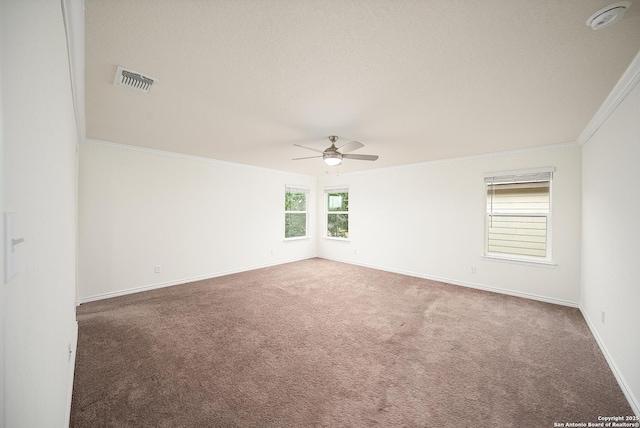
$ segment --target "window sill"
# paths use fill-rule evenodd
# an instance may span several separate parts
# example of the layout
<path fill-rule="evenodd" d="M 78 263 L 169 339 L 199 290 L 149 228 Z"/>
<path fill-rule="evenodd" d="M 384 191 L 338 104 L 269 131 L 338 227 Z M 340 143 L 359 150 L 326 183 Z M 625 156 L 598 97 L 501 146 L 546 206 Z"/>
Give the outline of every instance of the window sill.
<path fill-rule="evenodd" d="M 543 261 L 511 258 L 492 255 L 483 255 L 482 258 L 489 261 L 517 264 L 524 265 L 546 268 L 553 269 L 558 265 L 550 261 Z"/>
<path fill-rule="evenodd" d="M 337 241 L 346 242 L 350 242 L 349 238 L 330 237 L 324 237 L 324 239 L 328 240 Z"/>
<path fill-rule="evenodd" d="M 302 236 L 304 237 L 296 237 L 284 238 L 284 242 L 300 241 L 305 240 L 310 240 L 310 237 L 306 236 Z"/>

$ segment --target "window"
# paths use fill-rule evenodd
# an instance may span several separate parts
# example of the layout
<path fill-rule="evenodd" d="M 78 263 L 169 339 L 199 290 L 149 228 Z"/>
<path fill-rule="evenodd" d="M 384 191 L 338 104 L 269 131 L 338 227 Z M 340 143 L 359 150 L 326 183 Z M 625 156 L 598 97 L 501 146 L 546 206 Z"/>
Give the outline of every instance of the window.
<path fill-rule="evenodd" d="M 285 239 L 298 238 L 303 238 L 307 237 L 307 194 L 309 193 L 309 189 L 297 187 L 287 186 L 285 188 Z"/>
<path fill-rule="evenodd" d="M 485 177 L 486 191 L 486 232 L 485 255 L 512 259 L 550 262 L 550 226 L 552 169 L 545 169 L 532 172 L 504 175 L 497 174 Z"/>
<path fill-rule="evenodd" d="M 348 206 L 348 202 L 349 196 L 348 189 L 345 188 L 341 189 L 325 189 L 326 199 L 327 226 L 326 237 L 331 238 L 348 239 L 349 235 Z"/>

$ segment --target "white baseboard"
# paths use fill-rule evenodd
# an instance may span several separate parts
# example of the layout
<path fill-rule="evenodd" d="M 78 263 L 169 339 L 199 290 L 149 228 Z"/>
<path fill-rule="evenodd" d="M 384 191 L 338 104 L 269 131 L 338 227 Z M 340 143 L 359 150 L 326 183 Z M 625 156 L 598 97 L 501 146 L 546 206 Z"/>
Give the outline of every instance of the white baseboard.
<path fill-rule="evenodd" d="M 374 269 L 466 287 L 502 294 L 571 307 L 579 308 L 587 324 L 630 405 L 636 415 L 640 417 L 640 404 L 626 383 L 589 317 L 582 309 L 578 303 L 549 297 L 503 289 L 474 283 L 427 275 L 419 273 L 375 265 L 325 257 L 320 257 L 325 259 Z M 233 274 L 313 258 L 317 256 L 311 256 L 302 258 L 226 271 L 205 275 L 160 283 L 92 296 L 78 300 L 77 304 L 84 303 L 171 286 Z M 77 323 L 75 323 L 75 340 L 72 344 L 72 358 L 69 379 L 67 415 L 67 427 L 70 420 L 70 415 L 76 352 L 77 348 Z"/>
<path fill-rule="evenodd" d="M 162 288 L 177 285 L 203 280 L 214 278 L 227 275 L 249 271 L 303 260 L 316 257 L 315 255 L 313 256 L 281 261 L 259 265 L 245 267 L 237 269 L 224 271 L 203 275 L 158 283 L 100 294 L 82 298 L 80 298 L 76 301 L 76 305 L 121 296 Z"/>
<path fill-rule="evenodd" d="M 565 306 L 579 308 L 579 303 L 575 302 L 538 295 L 493 287 L 464 281 L 455 280 L 447 278 L 433 276 L 420 273 L 380 266 L 363 263 L 359 263 L 351 261 L 318 256 L 325 259 L 350 264 L 400 274 L 425 279 L 486 291 L 534 300 Z"/>
<path fill-rule="evenodd" d="M 74 380 L 75 368 L 76 355 L 78 339 L 78 324 L 76 320 L 74 323 L 74 330 L 72 334 L 70 345 L 70 356 L 68 364 L 68 384 L 67 399 L 66 418 L 66 422 L 65 427 L 69 427 L 70 423 L 71 409 Z"/>
<path fill-rule="evenodd" d="M 634 395 L 630 387 L 629 387 L 610 354 L 605 344 L 601 338 L 594 324 L 586 312 L 581 307 L 580 310 L 590 330 L 602 352 L 621 389 L 630 405 L 636 416 L 640 416 L 640 404 L 638 400 Z"/>
<path fill-rule="evenodd" d="M 513 291 L 477 284 L 426 275 L 418 273 L 385 267 L 325 257 L 321 258 L 390 272 L 457 285 L 503 294 L 551 303 L 580 309 L 581 313 L 600 348 L 622 391 L 636 416 L 640 416 L 640 404 L 627 384 L 599 335 L 593 323 L 580 306 L 579 303 L 532 294 Z"/>

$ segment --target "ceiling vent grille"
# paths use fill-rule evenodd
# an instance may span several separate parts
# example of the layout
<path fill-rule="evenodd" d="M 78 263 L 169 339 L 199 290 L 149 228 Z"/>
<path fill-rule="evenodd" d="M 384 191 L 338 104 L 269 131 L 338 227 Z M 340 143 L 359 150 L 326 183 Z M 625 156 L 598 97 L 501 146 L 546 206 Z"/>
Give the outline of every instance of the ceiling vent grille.
<path fill-rule="evenodd" d="M 601 9 L 592 15 L 585 23 L 594 30 L 598 30 L 613 24 L 623 18 L 626 12 L 631 7 L 631 2 L 626 0 L 615 3 Z"/>
<path fill-rule="evenodd" d="M 137 72 L 118 66 L 116 72 L 114 83 L 115 85 L 128 88 L 138 92 L 149 94 L 150 90 L 157 82 L 157 80 L 151 77 L 143 75 Z"/>

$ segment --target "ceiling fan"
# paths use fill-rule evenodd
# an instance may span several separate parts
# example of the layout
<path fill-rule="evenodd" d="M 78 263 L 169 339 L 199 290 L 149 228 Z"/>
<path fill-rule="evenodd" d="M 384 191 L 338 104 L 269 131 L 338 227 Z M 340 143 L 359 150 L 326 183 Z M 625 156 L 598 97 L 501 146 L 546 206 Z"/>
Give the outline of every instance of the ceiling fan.
<path fill-rule="evenodd" d="M 359 160 L 374 161 L 378 159 L 378 155 L 351 154 L 347 153 L 365 146 L 363 144 L 357 141 L 352 141 L 337 148 L 335 144 L 338 139 L 338 136 L 328 136 L 331 146 L 323 151 L 297 144 L 293 145 L 299 147 L 317 152 L 323 154 L 320 156 L 316 156 L 297 158 L 292 159 L 297 160 L 316 158 L 322 157 L 325 163 L 330 166 L 335 166 L 340 165 L 343 159 L 352 159 Z"/>

